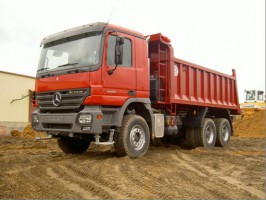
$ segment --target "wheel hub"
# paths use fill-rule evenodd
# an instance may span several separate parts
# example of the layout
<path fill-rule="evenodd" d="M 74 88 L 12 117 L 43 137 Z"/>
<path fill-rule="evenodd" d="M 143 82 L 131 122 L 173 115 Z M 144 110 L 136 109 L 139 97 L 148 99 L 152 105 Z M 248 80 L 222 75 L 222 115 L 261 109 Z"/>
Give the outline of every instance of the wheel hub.
<path fill-rule="evenodd" d="M 227 126 L 223 126 L 222 129 L 222 138 L 225 142 L 226 141 L 229 139 L 229 130 Z"/>
<path fill-rule="evenodd" d="M 213 142 L 214 138 L 214 130 L 210 127 L 208 126 L 205 131 L 206 135 L 206 139 L 207 143 L 211 144 Z"/>
<path fill-rule="evenodd" d="M 131 129 L 130 134 L 130 143 L 132 147 L 136 150 L 139 150 L 144 146 L 145 142 L 145 135 L 144 131 L 142 127 L 138 125 L 136 125 Z"/>

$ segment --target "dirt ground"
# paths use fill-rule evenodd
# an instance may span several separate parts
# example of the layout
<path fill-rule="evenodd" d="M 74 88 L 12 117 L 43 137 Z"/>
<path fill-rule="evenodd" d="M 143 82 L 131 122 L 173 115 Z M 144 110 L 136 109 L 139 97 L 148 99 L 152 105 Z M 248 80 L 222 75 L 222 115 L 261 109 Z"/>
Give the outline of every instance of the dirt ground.
<path fill-rule="evenodd" d="M 246 138 L 250 137 L 261 138 L 265 138 L 266 128 L 265 130 L 266 116 L 265 118 L 266 113 L 265 110 L 257 110 L 259 111 L 255 111 L 254 114 L 250 115 L 245 115 L 241 117 L 243 118 L 236 118 L 236 122 L 233 124 L 234 128 L 234 135 L 238 136 L 239 137 L 246 137 Z"/>
<path fill-rule="evenodd" d="M 91 145 L 87 152 L 81 155 L 64 154 L 57 146 L 56 139 L 34 142 L 29 127 L 25 127 L 29 134 L 12 133 L 13 137 L 0 137 L 0 199 L 265 199 L 265 113 L 260 116 L 264 117 L 264 132 L 259 138 L 251 134 L 248 138 L 241 135 L 241 123 L 246 120 L 246 124 L 253 120 L 258 120 L 257 117 L 239 119 L 234 126 L 239 129 L 237 137 L 232 137 L 230 144 L 227 148 L 216 148 L 210 150 L 202 148 L 198 148 L 191 150 L 185 149 L 177 145 L 173 145 L 161 147 L 151 147 L 145 156 L 137 159 L 130 159 L 126 157 L 120 158 L 116 156 L 113 147 Z"/>

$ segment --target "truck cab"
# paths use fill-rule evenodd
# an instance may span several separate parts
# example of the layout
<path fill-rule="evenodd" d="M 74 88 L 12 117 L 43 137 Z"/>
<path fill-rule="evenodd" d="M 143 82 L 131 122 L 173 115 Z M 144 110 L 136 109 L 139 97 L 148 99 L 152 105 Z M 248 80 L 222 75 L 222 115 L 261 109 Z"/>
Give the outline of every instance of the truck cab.
<path fill-rule="evenodd" d="M 254 110 L 264 110 L 265 108 L 265 100 L 264 91 L 262 90 L 245 90 L 245 102 L 240 104 L 240 108 L 241 108 L 245 115 L 252 115 L 254 112 Z"/>
<path fill-rule="evenodd" d="M 149 82 L 148 61 L 146 39 L 143 35 L 137 32 L 116 26 L 103 23 L 94 23 L 58 33 L 44 38 L 41 44 L 42 48 L 36 79 L 36 96 L 35 105 L 37 109 L 33 114 L 33 128 L 38 131 L 44 131 L 61 141 L 59 146 L 63 148 L 65 141 L 73 140 L 82 141 L 86 138 L 89 141 L 96 139 L 97 143 L 113 143 L 113 133 L 115 127 L 121 126 L 124 114 L 127 112 L 135 112 L 136 108 L 140 111 L 144 108 L 145 117 L 147 122 L 151 122 L 151 113 L 149 94 Z M 103 135 L 109 135 L 112 133 L 111 137 L 105 140 Z M 134 104 L 134 108 L 128 105 Z"/>

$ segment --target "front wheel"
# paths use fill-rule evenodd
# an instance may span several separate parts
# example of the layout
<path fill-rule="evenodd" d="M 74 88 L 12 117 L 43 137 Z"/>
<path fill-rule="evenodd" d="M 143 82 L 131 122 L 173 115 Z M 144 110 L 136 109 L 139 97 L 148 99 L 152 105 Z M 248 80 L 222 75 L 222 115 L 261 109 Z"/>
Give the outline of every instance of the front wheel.
<path fill-rule="evenodd" d="M 84 153 L 88 148 L 90 144 L 90 140 L 88 139 L 70 138 L 67 137 L 57 138 L 58 145 L 61 150 L 66 153 L 70 153 L 75 154 Z"/>
<path fill-rule="evenodd" d="M 114 147 L 116 152 L 119 156 L 123 156 L 127 155 L 131 158 L 136 158 L 144 155 L 147 151 L 149 147 L 150 139 L 150 135 L 149 128 L 144 118 L 138 115 L 126 115 L 123 119 L 122 126 L 119 131 L 115 136 L 115 142 Z"/>

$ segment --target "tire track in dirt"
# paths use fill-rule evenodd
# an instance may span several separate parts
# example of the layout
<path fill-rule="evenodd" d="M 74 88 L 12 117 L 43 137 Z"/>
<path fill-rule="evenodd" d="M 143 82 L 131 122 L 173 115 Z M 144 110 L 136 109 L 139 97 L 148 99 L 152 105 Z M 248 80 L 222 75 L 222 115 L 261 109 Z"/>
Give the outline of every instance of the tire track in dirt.
<path fill-rule="evenodd" d="M 96 188 L 100 188 L 98 189 L 102 191 L 101 192 L 106 194 L 107 198 L 116 199 L 128 199 L 130 198 L 119 191 L 116 190 L 116 191 L 111 188 L 110 187 L 108 183 L 102 180 L 98 181 L 100 180 L 94 176 L 93 177 L 88 173 L 81 172 L 80 169 L 76 169 L 72 166 L 68 165 L 67 167 L 65 166 L 60 165 L 59 167 L 68 175 L 72 178 L 77 180 L 77 181 L 83 185 L 91 185 Z"/>
<path fill-rule="evenodd" d="M 128 194 L 132 199 L 147 198 L 151 196 L 152 195 L 147 195 L 152 192 L 150 188 L 147 189 L 146 186 L 147 184 L 151 185 L 151 182 L 148 182 L 147 178 L 148 177 L 144 176 L 139 177 L 136 173 L 133 172 L 131 174 L 130 170 L 131 162 L 133 161 L 134 163 L 138 159 L 134 160 L 127 158 L 129 157 L 126 157 L 122 158 L 116 158 L 108 159 L 104 160 L 102 164 L 97 168 L 93 165 L 93 169 L 98 169 L 99 173 L 102 179 L 106 181 L 110 184 L 112 183 L 116 185 L 119 185 L 118 190 Z M 147 181 L 145 186 L 144 186 L 138 182 L 134 181 L 131 180 L 133 175 L 134 176 L 139 178 L 137 179 L 144 179 Z M 125 176 L 126 172 L 130 172 L 131 176 Z M 103 174 L 105 176 L 101 176 Z"/>
<path fill-rule="evenodd" d="M 87 199 L 99 199 L 89 191 L 86 190 L 81 187 L 79 186 L 81 185 L 71 182 L 73 181 L 68 181 L 62 178 L 63 177 L 56 174 L 55 171 L 51 168 L 50 167 L 46 169 L 46 171 L 47 175 L 56 180 L 67 189 L 79 194 L 82 198 Z"/>
<path fill-rule="evenodd" d="M 230 198 L 230 196 L 226 194 L 216 193 L 210 188 L 212 188 L 210 184 L 206 186 L 204 184 L 202 187 L 201 178 L 198 182 L 199 177 L 198 174 L 189 170 L 185 169 L 178 165 L 174 162 L 167 156 L 162 158 L 154 163 L 154 159 L 150 157 L 149 158 L 145 157 L 137 160 L 128 160 L 126 164 L 122 165 L 118 165 L 115 167 L 116 171 L 119 171 L 120 176 L 118 177 L 125 179 L 129 183 L 131 188 L 138 193 L 138 198 L 165 199 L 178 199 L 176 198 L 194 199 L 199 198 L 204 199 L 208 197 L 213 198 L 218 197 L 222 199 Z M 198 190 L 202 190 L 201 194 L 196 193 L 195 191 L 200 191 Z M 184 187 L 184 185 L 189 185 L 189 187 Z"/>
<path fill-rule="evenodd" d="M 202 178 L 199 174 L 187 169 L 182 166 L 184 165 L 180 165 L 180 171 L 177 171 L 169 174 L 165 177 L 169 177 L 169 179 L 170 180 L 174 182 L 177 182 L 177 180 L 181 180 L 180 185 L 174 185 L 176 191 L 179 191 L 185 199 L 230 199 L 231 196 L 227 194 L 229 193 L 218 191 L 217 189 L 220 185 L 216 183 L 214 184 L 212 180 L 208 181 L 206 177 L 204 182 L 202 182 Z M 178 179 L 170 179 L 173 175 L 174 176 Z M 186 185 L 190 187 L 183 187 L 181 186 Z"/>
<path fill-rule="evenodd" d="M 46 174 L 45 172 L 45 168 L 43 167 L 38 167 L 40 166 L 36 167 L 35 167 L 29 170 L 29 172 L 24 174 L 26 178 L 26 180 L 29 180 L 34 183 L 35 190 L 36 189 L 38 189 L 39 193 L 40 194 L 36 195 L 37 197 L 54 198 L 64 198 L 62 197 L 68 198 L 72 198 L 76 196 L 69 196 L 64 194 L 60 192 L 61 189 L 62 188 L 52 182 Z"/>
<path fill-rule="evenodd" d="M 100 162 L 90 162 L 84 167 L 73 165 L 65 165 L 65 167 L 69 169 L 78 176 L 93 180 L 98 184 L 104 186 L 108 186 L 107 190 L 111 189 L 111 191 L 115 191 L 115 196 L 117 196 L 120 198 L 125 198 L 129 199 L 129 197 L 134 198 L 134 193 L 131 192 L 131 190 L 127 189 L 132 186 L 128 185 L 128 187 L 125 181 L 121 178 L 120 174 L 116 174 L 115 168 L 116 164 L 115 165 L 116 159 L 108 159 L 107 157 L 107 159 Z M 123 158 L 121 158 L 117 160 L 121 160 Z"/>
<path fill-rule="evenodd" d="M 80 196 L 74 193 L 70 194 L 66 194 L 62 192 L 61 187 L 56 184 L 50 180 L 46 173 L 42 173 L 45 171 L 43 167 L 39 166 L 34 167 L 24 171 L 20 170 L 16 172 L 11 172 L 9 175 L 13 178 L 9 180 L 13 180 L 14 187 L 19 187 L 19 191 L 21 191 L 22 196 L 15 196 L 15 198 L 39 198 L 46 199 L 44 198 L 52 199 L 75 198 L 80 197 Z"/>
<path fill-rule="evenodd" d="M 232 139 L 232 147 L 222 149 L 218 148 L 211 150 L 202 149 L 186 150 L 173 146 L 158 148 L 153 148 L 143 157 L 136 159 L 131 159 L 127 157 L 117 158 L 112 149 L 100 148 L 90 149 L 85 154 L 79 155 L 65 154 L 60 151 L 53 140 L 40 148 L 32 144 L 32 141 L 21 140 L 17 138 L 4 138 L 0 150 L 0 199 L 98 199 L 166 199 L 170 200 L 177 199 L 258 199 L 263 192 L 263 184 L 265 176 L 265 158 L 262 154 L 264 150 L 265 142 L 260 139 Z M 256 195 L 253 193 L 256 189 L 260 192 Z"/>
<path fill-rule="evenodd" d="M 191 159 L 190 157 L 185 154 L 178 151 L 177 150 L 177 154 L 172 155 L 173 159 L 179 162 L 185 167 L 188 169 L 197 173 L 205 179 L 208 179 L 214 181 L 218 183 L 222 181 L 220 180 L 227 182 L 227 184 L 223 184 L 223 188 L 224 192 L 227 192 L 226 189 L 225 185 L 232 185 L 239 189 L 234 193 L 233 194 L 232 189 L 231 187 L 227 188 L 230 190 L 230 197 L 233 198 L 237 198 L 241 197 L 242 198 L 246 198 L 247 194 L 243 195 L 242 193 L 248 193 L 251 199 L 252 198 L 257 197 L 261 199 L 265 199 L 265 193 L 253 187 L 245 185 L 239 181 L 233 178 L 220 173 L 222 172 L 218 172 L 210 167 L 206 166 L 207 165 L 204 166 L 196 161 Z M 241 194 L 239 190 L 240 189 L 242 190 Z"/>
<path fill-rule="evenodd" d="M 82 182 L 75 176 L 75 177 L 70 176 L 68 173 L 61 168 L 57 167 L 58 168 L 54 168 L 53 170 L 59 177 L 63 177 L 65 181 L 67 181 L 73 183 L 74 183 L 84 190 L 88 191 L 92 194 L 93 198 L 100 199 L 111 199 L 112 197 L 110 194 L 95 185 L 90 183 L 91 182 L 86 181 Z"/>
<path fill-rule="evenodd" d="M 154 187 L 152 187 L 153 182 L 146 176 L 141 176 L 136 172 L 131 170 L 129 166 L 121 165 L 116 168 L 117 172 L 123 179 L 127 180 L 127 182 L 130 186 L 131 188 L 134 192 L 134 198 L 145 199 L 147 198 L 152 199 L 162 199 L 162 195 L 158 194 L 155 190 L 154 192 Z M 155 181 L 157 180 L 152 180 Z"/>
<path fill-rule="evenodd" d="M 178 199 L 176 198 L 194 199 L 201 198 L 199 199 L 214 198 L 220 197 L 218 198 L 225 199 L 230 197 L 225 194 L 218 194 L 214 192 L 209 185 L 202 185 L 198 174 L 190 170 L 183 167 L 178 163 L 171 161 L 171 152 L 168 158 L 158 161 L 154 167 L 159 169 L 166 169 L 164 171 L 157 171 L 157 173 L 150 173 L 145 167 L 141 172 L 143 175 L 148 173 L 152 180 L 157 180 L 156 182 L 155 189 L 161 190 L 167 194 L 167 198 L 171 198 Z M 195 191 L 203 191 L 200 193 L 195 193 Z M 168 169 L 165 168 L 166 164 L 168 167 Z M 190 186 L 185 188 L 184 185 Z"/>
<path fill-rule="evenodd" d="M 176 191 L 172 190 L 169 186 L 169 182 L 165 181 L 166 180 L 161 180 L 157 177 L 153 176 L 149 171 L 145 171 L 145 167 L 142 162 L 147 163 L 148 163 L 148 161 L 138 160 L 134 160 L 133 163 L 129 162 L 130 163 L 126 166 L 124 165 L 120 166 L 120 172 L 129 182 L 130 180 L 130 185 L 132 185 L 136 188 L 133 190 L 139 191 L 138 196 L 139 194 L 143 195 L 143 198 L 160 199 L 166 199 L 177 198 L 180 196 L 179 195 Z M 163 173 L 163 171 L 158 171 L 158 174 Z M 151 169 L 150 166 L 149 169 Z"/>
<path fill-rule="evenodd" d="M 101 199 L 113 199 L 117 196 L 122 197 L 126 197 L 126 195 L 120 193 L 119 191 L 115 192 L 110 188 L 108 182 L 104 182 L 96 176 L 100 172 L 92 170 L 89 166 L 93 163 L 90 162 L 85 168 L 81 166 L 77 166 L 69 163 L 65 164 L 61 164 L 59 169 L 57 168 L 53 170 L 68 181 L 79 184 L 81 188 L 85 188 L 93 193 L 93 194 Z M 102 165 L 99 162 L 97 166 Z"/>
<path fill-rule="evenodd" d="M 30 179 L 30 181 L 26 181 L 24 180 L 29 180 L 27 175 L 25 174 L 29 172 L 13 172 L 8 174 L 10 178 L 9 177 L 9 182 L 6 183 L 8 186 L 10 183 L 10 187 L 14 190 L 18 190 L 19 187 L 19 192 L 15 194 L 12 195 L 14 195 L 13 198 L 23 199 L 24 198 L 33 198 L 37 196 L 42 197 L 44 196 L 44 192 L 39 189 L 37 184 Z"/>
<path fill-rule="evenodd" d="M 149 186 L 151 187 L 154 194 L 159 196 L 159 197 L 164 199 L 173 198 L 177 198 L 178 196 L 176 192 L 177 191 L 172 190 L 172 186 L 167 178 L 161 178 L 161 174 L 164 174 L 165 176 L 165 172 L 161 171 L 163 172 L 158 171 L 158 177 L 154 176 L 148 171 L 146 171 L 144 167 L 141 166 L 141 164 L 142 163 L 138 163 L 139 165 L 135 166 L 131 165 L 130 168 L 133 174 L 134 174 L 138 175 L 138 177 L 146 177 L 146 182 L 151 183 Z"/>
<path fill-rule="evenodd" d="M 147 198 L 151 197 L 151 188 L 147 188 L 139 183 L 140 182 L 133 181 L 131 180 L 133 175 L 127 176 L 123 175 L 129 171 L 128 167 L 130 163 L 132 160 L 126 157 L 120 158 L 115 157 L 113 158 L 107 158 L 103 160 L 100 161 L 101 163 L 90 164 L 90 172 L 97 172 L 97 177 L 94 177 L 99 181 L 106 184 L 107 185 L 109 185 L 117 191 L 128 196 L 132 199 Z M 138 177 L 138 179 L 146 179 L 146 177 L 141 176 L 143 177 Z M 157 200 L 160 196 L 156 196 Z M 151 182 L 147 183 L 151 185 Z M 154 195 L 153 196 L 155 199 Z"/>
<path fill-rule="evenodd" d="M 97 163 L 93 164 L 90 165 L 90 172 L 97 172 L 97 176 L 96 178 L 100 181 L 112 186 L 115 190 L 121 192 L 119 193 L 125 194 L 133 199 L 136 199 L 151 198 L 151 188 L 147 188 L 137 181 L 132 180 L 132 176 L 136 176 L 137 175 L 130 172 L 128 167 L 130 163 L 132 160 L 126 157 L 122 157 L 124 158 L 108 158 L 106 159 L 101 161 L 101 163 Z M 138 179 L 146 179 L 146 177 L 138 177 Z M 159 195 L 155 197 L 154 194 L 152 197 L 159 199 Z M 129 175 L 124 175 L 128 173 L 128 172 L 132 174 Z M 78 170 L 80 170 L 79 168 L 78 166 Z"/>

